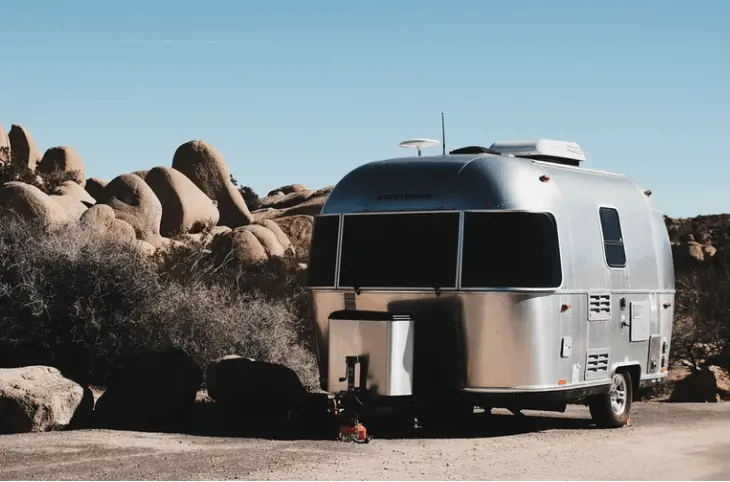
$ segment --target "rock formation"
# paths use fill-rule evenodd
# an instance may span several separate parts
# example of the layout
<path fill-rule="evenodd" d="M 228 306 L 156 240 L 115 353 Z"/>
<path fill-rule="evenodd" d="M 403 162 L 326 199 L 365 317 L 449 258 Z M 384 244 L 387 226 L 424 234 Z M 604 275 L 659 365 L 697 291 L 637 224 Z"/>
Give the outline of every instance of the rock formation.
<path fill-rule="evenodd" d="M 174 168 L 164 167 L 155 167 L 147 173 L 145 181 L 151 188 L 159 200 L 162 206 L 162 216 L 160 230 L 161 235 L 167 237 L 173 237 L 180 234 L 194 234 L 217 225 L 220 215 L 214 202 L 189 179 Z"/>
<path fill-rule="evenodd" d="M 12 181 L 0 186 L 0 216 L 6 219 L 15 220 L 19 219 L 38 222 L 44 226 L 55 226 L 66 222 L 69 216 L 65 209 L 55 200 L 36 187 L 31 185 L 16 181 Z"/>
<path fill-rule="evenodd" d="M 55 172 L 67 173 L 71 175 L 71 179 L 83 187 L 85 184 L 85 167 L 80 155 L 73 147 L 67 146 L 59 146 L 50 148 L 46 151 L 37 167 L 37 173 L 49 174 Z"/>
<path fill-rule="evenodd" d="M 35 172 L 38 163 L 42 157 L 41 153 L 36 146 L 35 141 L 27 130 L 21 126 L 13 124 L 8 135 L 9 140 L 14 161 L 20 166 L 27 168 L 30 172 Z"/>
<path fill-rule="evenodd" d="M 0 164 L 4 164 L 10 161 L 11 154 L 10 147 L 10 141 L 7 133 L 4 127 L 1 123 L 0 125 Z"/>
<path fill-rule="evenodd" d="M 20 368 L 0 369 L 0 433 L 38 432 L 68 428 L 75 420 L 88 419 L 93 408 L 93 399 L 90 392 L 71 380 L 64 378 L 58 369 L 45 366 L 29 366 Z"/>
<path fill-rule="evenodd" d="M 86 180 L 85 185 L 85 190 L 98 202 L 103 196 L 103 192 L 104 188 L 108 183 L 108 181 L 94 177 L 93 177 Z"/>
<path fill-rule="evenodd" d="M 130 174 L 123 174 L 112 180 L 104 189 L 99 203 L 108 205 L 114 210 L 115 218 L 125 221 L 133 227 L 138 240 L 149 242 L 153 247 L 159 247 L 162 242 L 160 231 L 160 226 L 162 215 L 162 205 L 152 189 L 140 177 Z"/>
<path fill-rule="evenodd" d="M 245 203 L 241 194 L 231 182 L 229 171 L 222 154 L 214 147 L 202 141 L 195 140 L 187 142 L 178 147 L 173 156 L 172 167 L 184 174 L 211 199 L 217 202 L 217 206 L 220 213 L 219 223 L 232 228 L 251 224 L 254 219 Z"/>

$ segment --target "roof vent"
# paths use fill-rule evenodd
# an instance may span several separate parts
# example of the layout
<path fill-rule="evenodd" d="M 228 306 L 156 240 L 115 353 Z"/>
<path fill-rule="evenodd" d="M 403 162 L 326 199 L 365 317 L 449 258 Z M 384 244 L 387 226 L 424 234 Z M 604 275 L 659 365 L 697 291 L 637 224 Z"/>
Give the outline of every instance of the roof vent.
<path fill-rule="evenodd" d="M 493 143 L 489 149 L 500 154 L 526 158 L 566 165 L 579 166 L 581 162 L 586 160 L 584 153 L 578 144 L 572 142 L 543 139 L 538 140 L 516 141 L 502 141 Z"/>

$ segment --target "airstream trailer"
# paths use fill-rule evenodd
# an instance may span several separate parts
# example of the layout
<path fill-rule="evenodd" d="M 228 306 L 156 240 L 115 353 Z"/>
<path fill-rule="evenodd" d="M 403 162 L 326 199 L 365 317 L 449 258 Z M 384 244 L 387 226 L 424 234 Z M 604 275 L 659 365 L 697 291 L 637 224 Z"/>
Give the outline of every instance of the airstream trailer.
<path fill-rule="evenodd" d="M 636 389 L 666 378 L 674 308 L 674 271 L 670 245 L 662 214 L 652 202 L 651 193 L 623 175 L 584 168 L 585 155 L 576 143 L 542 140 L 493 143 L 489 148 L 472 146 L 437 155 L 396 158 L 366 163 L 346 174 L 335 186 L 314 223 L 308 277 L 322 389 L 335 395 L 356 391 L 362 404 L 410 407 L 424 420 L 473 412 L 474 407 L 564 411 L 567 403 L 585 403 L 598 426 L 618 427 L 626 424 Z"/>

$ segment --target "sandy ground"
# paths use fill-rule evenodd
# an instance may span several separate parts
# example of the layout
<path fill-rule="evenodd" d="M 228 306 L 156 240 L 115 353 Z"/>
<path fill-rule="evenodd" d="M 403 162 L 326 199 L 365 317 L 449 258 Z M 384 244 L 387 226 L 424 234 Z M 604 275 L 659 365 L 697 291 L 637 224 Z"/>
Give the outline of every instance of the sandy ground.
<path fill-rule="evenodd" d="M 0 479 L 97 479 L 118 480 L 141 479 L 291 479 L 344 480 L 373 479 L 541 479 L 730 480 L 730 404 L 683 404 L 641 403 L 634 406 L 633 426 L 614 430 L 597 430 L 590 425 L 586 407 L 572 407 L 564 414 L 527 413 L 528 417 L 520 418 L 500 411 L 491 417 L 477 414 L 467 428 L 439 434 L 380 431 L 380 435 L 368 444 L 352 444 L 326 440 L 282 440 L 94 430 L 0 436 Z"/>

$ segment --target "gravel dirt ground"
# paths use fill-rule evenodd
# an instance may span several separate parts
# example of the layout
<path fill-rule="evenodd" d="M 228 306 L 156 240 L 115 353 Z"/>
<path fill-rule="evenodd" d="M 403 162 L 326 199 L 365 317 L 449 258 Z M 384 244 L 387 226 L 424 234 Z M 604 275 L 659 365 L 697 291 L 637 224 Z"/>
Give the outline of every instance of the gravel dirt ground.
<path fill-rule="evenodd" d="M 467 427 L 447 433 L 410 433 L 381 429 L 369 444 L 352 444 L 326 440 L 290 440 L 266 438 L 219 437 L 102 430 L 89 430 L 0 436 L 0 480 L 35 479 L 76 480 L 184 479 L 325 480 L 493 479 L 652 480 L 730 480 L 730 404 L 690 404 L 636 403 L 631 427 L 612 430 L 596 430 L 589 422 L 587 409 L 581 406 L 570 407 L 565 414 L 526 412 L 527 417 L 518 417 L 498 410 L 491 416 L 476 414 Z"/>

